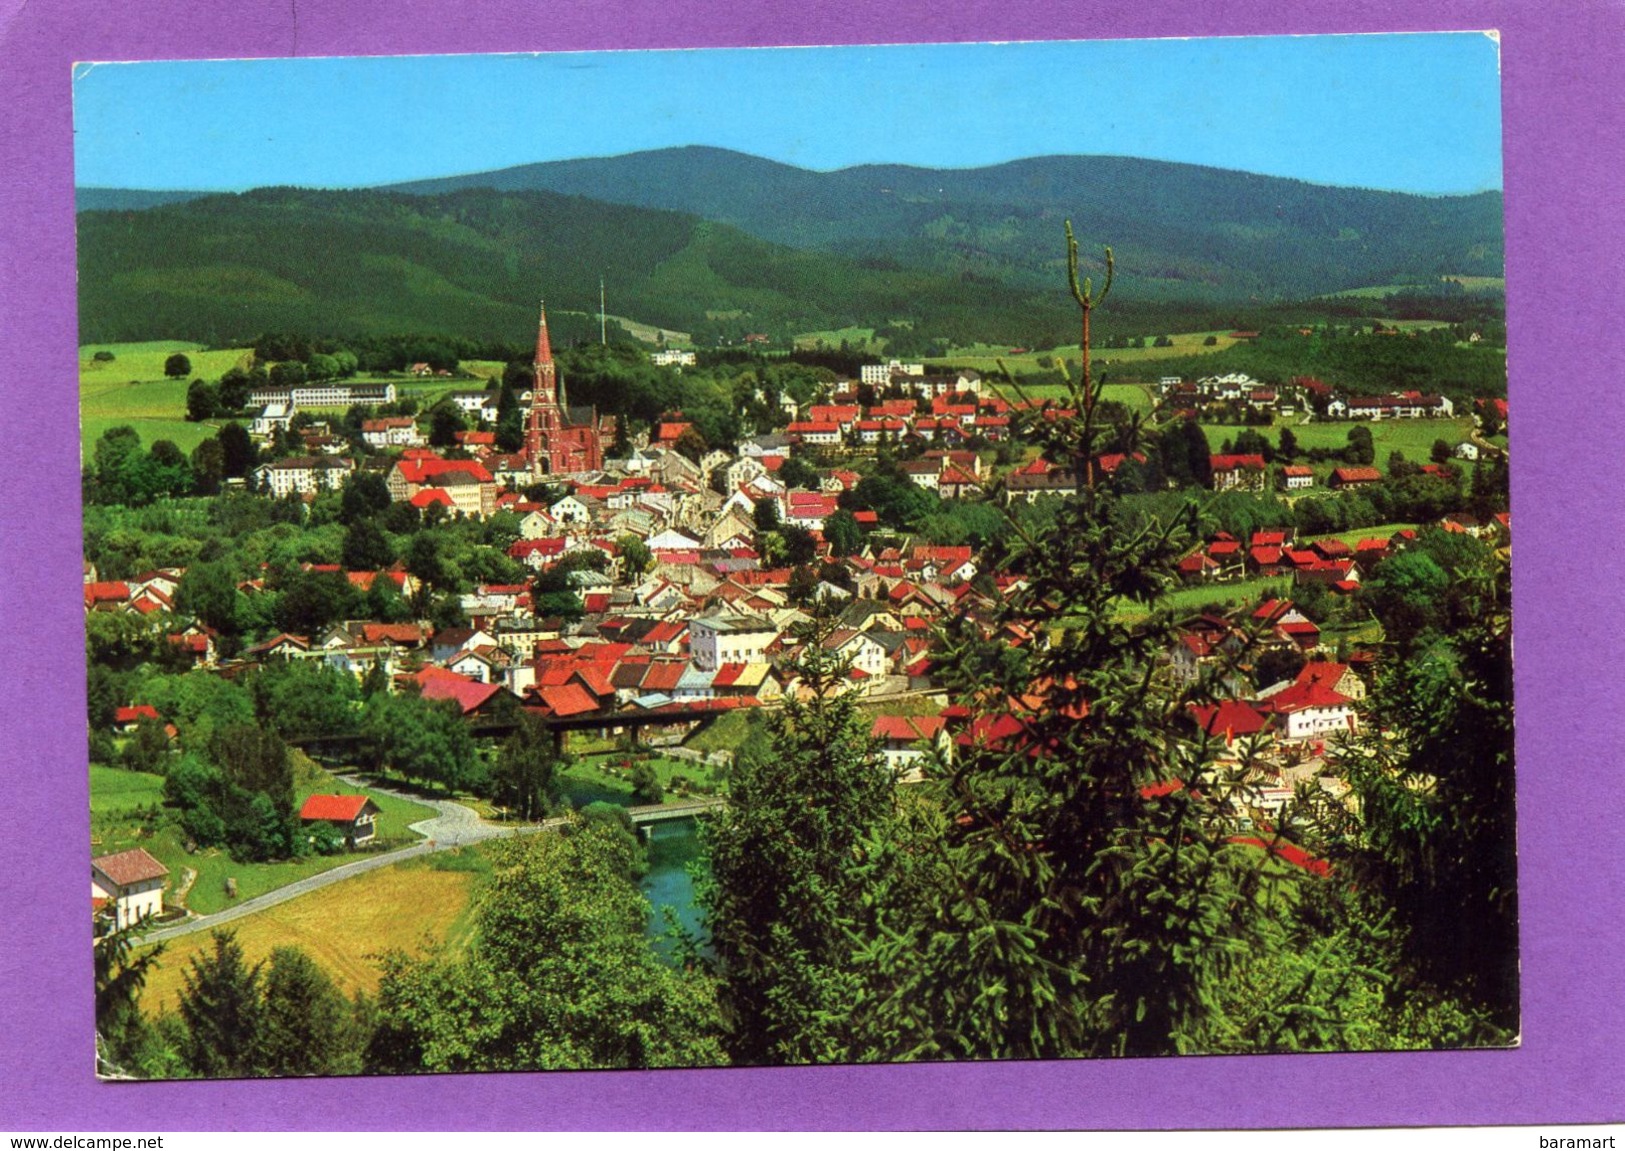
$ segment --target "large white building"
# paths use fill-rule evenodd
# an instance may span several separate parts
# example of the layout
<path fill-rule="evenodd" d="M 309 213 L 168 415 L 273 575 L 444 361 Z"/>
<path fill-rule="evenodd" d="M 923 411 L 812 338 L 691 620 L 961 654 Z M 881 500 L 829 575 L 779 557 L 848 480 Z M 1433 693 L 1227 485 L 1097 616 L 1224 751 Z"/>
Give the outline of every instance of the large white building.
<path fill-rule="evenodd" d="M 873 385 L 884 385 L 889 383 L 894 374 L 919 377 L 925 374 L 924 364 L 918 363 L 905 363 L 894 359 L 885 364 L 863 365 L 860 371 L 860 379 L 862 383 Z"/>
<path fill-rule="evenodd" d="M 396 402 L 396 389 L 394 383 L 371 383 L 349 384 L 334 382 L 322 382 L 291 387 L 264 387 L 252 391 L 249 398 L 252 404 L 284 402 L 294 409 L 316 407 L 346 407 L 357 404 L 367 406 Z"/>
<path fill-rule="evenodd" d="M 690 652 L 693 663 L 701 669 L 713 671 L 725 663 L 764 663 L 766 649 L 778 635 L 778 627 L 760 616 L 734 616 L 714 613 L 693 620 L 689 626 Z"/>
<path fill-rule="evenodd" d="M 306 494 L 322 490 L 337 490 L 354 468 L 353 462 L 347 458 L 324 456 L 303 456 L 289 458 L 262 465 L 254 471 L 255 481 L 263 481 L 274 497 L 281 498 L 293 493 Z"/>

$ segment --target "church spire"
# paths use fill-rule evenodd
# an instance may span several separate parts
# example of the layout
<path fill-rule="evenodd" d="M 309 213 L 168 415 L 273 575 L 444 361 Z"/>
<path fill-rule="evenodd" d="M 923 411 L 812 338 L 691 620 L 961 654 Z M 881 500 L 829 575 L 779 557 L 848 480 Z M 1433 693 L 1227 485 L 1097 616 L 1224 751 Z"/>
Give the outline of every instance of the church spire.
<path fill-rule="evenodd" d="M 552 355 L 545 311 L 545 300 L 539 304 L 539 321 L 535 365 L 552 364 Z"/>

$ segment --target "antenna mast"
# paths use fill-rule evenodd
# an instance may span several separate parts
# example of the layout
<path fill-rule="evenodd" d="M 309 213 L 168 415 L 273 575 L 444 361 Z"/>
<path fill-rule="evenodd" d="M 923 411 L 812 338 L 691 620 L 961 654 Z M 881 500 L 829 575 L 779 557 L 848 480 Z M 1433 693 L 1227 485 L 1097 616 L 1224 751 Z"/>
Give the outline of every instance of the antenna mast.
<path fill-rule="evenodd" d="M 607 344 L 607 332 L 605 310 L 605 305 L 604 282 L 602 276 L 600 279 L 600 324 L 601 344 Z"/>

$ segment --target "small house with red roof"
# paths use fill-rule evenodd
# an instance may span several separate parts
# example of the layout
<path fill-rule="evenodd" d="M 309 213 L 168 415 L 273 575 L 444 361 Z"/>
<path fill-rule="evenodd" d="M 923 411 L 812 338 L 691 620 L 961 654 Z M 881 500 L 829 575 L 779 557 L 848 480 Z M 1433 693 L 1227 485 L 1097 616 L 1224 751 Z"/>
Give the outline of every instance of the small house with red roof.
<path fill-rule="evenodd" d="M 1257 739 L 1272 730 L 1273 718 L 1269 713 L 1241 700 L 1224 700 L 1212 705 L 1191 705 L 1189 713 L 1202 733 L 1213 739 L 1222 740 L 1226 747 L 1233 746 L 1238 740 Z"/>
<path fill-rule="evenodd" d="M 1268 546 L 1255 543 L 1247 552 L 1246 566 L 1249 572 L 1259 576 L 1270 577 L 1279 575 L 1292 565 L 1284 557 L 1284 549 L 1280 546 Z"/>
<path fill-rule="evenodd" d="M 1367 693 L 1366 685 L 1354 672 L 1349 664 L 1318 660 L 1306 663 L 1300 671 L 1295 682 L 1301 684 L 1319 683 L 1356 702 L 1365 698 Z"/>
<path fill-rule="evenodd" d="M 1210 457 L 1213 491 L 1239 490 L 1248 491 L 1264 491 L 1267 472 L 1267 466 L 1262 454 L 1215 454 Z"/>
<path fill-rule="evenodd" d="M 1202 583 L 1217 580 L 1223 571 L 1221 565 L 1199 549 L 1178 562 L 1177 569 L 1181 578 L 1189 583 Z"/>
<path fill-rule="evenodd" d="M 299 815 L 302 825 L 325 824 L 331 827 L 343 840 L 347 847 L 354 848 L 370 842 L 375 838 L 377 818 L 382 811 L 370 797 L 363 795 L 326 795 L 318 794 L 309 796 L 302 806 Z"/>
<path fill-rule="evenodd" d="M 421 697 L 430 701 L 448 699 L 455 701 L 463 715 L 488 713 L 500 698 L 511 698 L 512 694 L 501 684 L 482 683 L 442 668 L 430 666 L 422 669 L 412 678 L 419 684 Z"/>
<path fill-rule="evenodd" d="M 120 610 L 128 604 L 132 596 L 131 588 L 124 581 L 101 581 L 84 584 L 83 592 L 86 610 Z"/>
<path fill-rule="evenodd" d="M 1283 489 L 1288 491 L 1308 489 L 1314 486 L 1314 469 L 1306 465 L 1287 465 L 1282 467 L 1280 472 Z"/>
<path fill-rule="evenodd" d="M 1334 469 L 1329 481 L 1329 487 L 1340 490 L 1365 486 L 1382 481 L 1382 475 L 1375 467 L 1342 467 Z"/>
<path fill-rule="evenodd" d="M 115 731 L 126 734 L 132 732 L 140 725 L 147 722 L 161 722 L 161 717 L 153 706 L 144 704 L 116 708 L 114 722 Z"/>
<path fill-rule="evenodd" d="M 944 716 L 894 716 L 882 715 L 875 718 L 870 734 L 880 745 L 880 751 L 887 765 L 901 780 L 915 780 L 921 778 L 921 767 L 932 750 L 945 755 L 953 745 L 947 736 Z"/>

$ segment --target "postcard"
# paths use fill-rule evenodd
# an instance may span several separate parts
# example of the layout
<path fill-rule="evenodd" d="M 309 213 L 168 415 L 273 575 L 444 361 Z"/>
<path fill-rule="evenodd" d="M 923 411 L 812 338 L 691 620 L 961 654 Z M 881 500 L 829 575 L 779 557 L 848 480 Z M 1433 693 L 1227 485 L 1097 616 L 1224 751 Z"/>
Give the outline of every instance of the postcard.
<path fill-rule="evenodd" d="M 80 409 L 98 1074 L 140 1079 L 766 1066 L 1510 1047 L 1520 1038 L 1510 599 L 1511 517 L 1498 38 L 1455 34 L 79 64 L 74 79 Z M 1157 76 L 1082 105 L 1051 76 Z"/>

